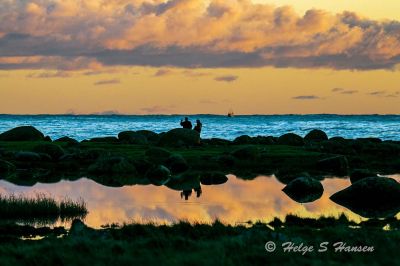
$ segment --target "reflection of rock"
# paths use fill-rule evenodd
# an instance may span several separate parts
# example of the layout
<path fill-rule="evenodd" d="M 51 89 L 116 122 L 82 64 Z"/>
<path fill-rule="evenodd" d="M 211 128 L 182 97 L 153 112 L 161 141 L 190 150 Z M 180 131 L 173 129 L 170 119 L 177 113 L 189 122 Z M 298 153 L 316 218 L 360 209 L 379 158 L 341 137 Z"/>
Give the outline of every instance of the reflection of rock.
<path fill-rule="evenodd" d="M 300 203 L 312 202 L 318 199 L 322 196 L 324 190 L 322 184 L 318 181 L 310 177 L 298 177 L 289 183 L 282 191 L 292 199 Z"/>
<path fill-rule="evenodd" d="M 165 162 L 172 154 L 172 153 L 165 149 L 157 147 L 153 147 L 146 150 L 145 155 L 149 161 L 153 162 L 154 163 L 161 164 Z"/>
<path fill-rule="evenodd" d="M 377 177 L 377 174 L 374 172 L 372 172 L 367 169 L 357 169 L 353 171 L 352 172 L 350 175 L 350 180 L 352 184 L 364 178 L 371 177 Z"/>
<path fill-rule="evenodd" d="M 343 206 L 360 215 L 367 218 L 383 218 L 395 216 L 400 210 L 400 185 L 395 179 L 380 177 L 367 177 L 353 184 L 349 187 L 332 195 L 330 199 L 336 203 Z"/>
<path fill-rule="evenodd" d="M 166 167 L 162 165 L 159 165 L 152 168 L 147 172 L 146 177 L 150 180 L 152 184 L 159 186 L 166 184 L 170 179 L 171 175 L 171 171 Z"/>
<path fill-rule="evenodd" d="M 0 159 L 0 174 L 8 175 L 13 172 L 14 172 L 16 168 L 15 167 L 13 164 L 7 161 L 3 160 Z"/>
<path fill-rule="evenodd" d="M 316 165 L 319 170 L 330 172 L 330 173 L 340 175 L 346 175 L 348 171 L 348 167 L 349 167 L 347 158 L 344 156 L 338 155 L 340 156 L 336 156 L 324 159 L 318 161 Z"/>
<path fill-rule="evenodd" d="M 176 128 L 178 129 L 173 129 L 161 135 L 160 139 L 159 144 L 165 146 L 195 146 L 200 144 L 200 134 L 196 131 L 188 129 L 180 128 Z"/>
<path fill-rule="evenodd" d="M 315 141 L 315 142 L 328 140 L 328 136 L 327 135 L 324 131 L 316 129 L 311 130 L 304 138 L 307 141 Z"/>
<path fill-rule="evenodd" d="M 44 134 L 39 131 L 35 128 L 31 126 L 22 126 L 10 130 L 0 134 L 0 141 L 43 141 L 44 139 Z"/>
<path fill-rule="evenodd" d="M 39 161 L 41 160 L 41 156 L 37 153 L 35 152 L 23 151 L 19 151 L 21 152 L 16 152 L 15 155 L 14 154 L 16 160 L 21 161 L 28 162 Z"/>
<path fill-rule="evenodd" d="M 171 154 L 166 161 L 166 164 L 169 169 L 175 174 L 184 172 L 189 169 L 189 166 L 187 162 L 183 157 L 182 155 L 178 154 Z"/>
<path fill-rule="evenodd" d="M 305 177 L 309 177 L 309 175 L 307 172 L 303 172 L 300 170 L 284 168 L 280 169 L 275 173 L 275 175 L 276 179 L 280 182 L 284 184 L 288 184 L 289 183 L 300 176 Z"/>
<path fill-rule="evenodd" d="M 104 157 L 100 158 L 93 164 L 89 166 L 88 171 L 88 172 L 92 174 L 103 175 L 109 174 L 116 175 L 122 174 L 127 175 L 131 174 L 131 175 L 136 173 L 136 169 L 135 168 L 128 160 L 123 157 L 119 157 L 115 156 L 117 157 Z"/>
<path fill-rule="evenodd" d="M 169 182 L 165 184 L 168 187 L 172 189 L 180 191 L 187 190 L 192 190 L 192 189 L 200 187 L 200 182 L 199 173 L 194 173 L 188 172 L 177 176 L 173 176 L 169 181 Z"/>
<path fill-rule="evenodd" d="M 59 146 L 55 144 L 47 143 L 49 144 L 40 144 L 36 146 L 35 146 L 33 150 L 38 153 L 42 153 L 47 154 L 54 160 L 58 160 L 60 158 L 64 155 L 64 150 Z"/>
<path fill-rule="evenodd" d="M 302 146 L 305 144 L 304 139 L 300 136 L 293 133 L 288 133 L 283 135 L 278 138 L 278 144 L 282 145 L 297 146 Z"/>
<path fill-rule="evenodd" d="M 217 185 L 226 183 L 228 180 L 228 179 L 224 173 L 218 172 L 206 172 L 200 174 L 200 178 L 201 184 L 206 185 Z"/>

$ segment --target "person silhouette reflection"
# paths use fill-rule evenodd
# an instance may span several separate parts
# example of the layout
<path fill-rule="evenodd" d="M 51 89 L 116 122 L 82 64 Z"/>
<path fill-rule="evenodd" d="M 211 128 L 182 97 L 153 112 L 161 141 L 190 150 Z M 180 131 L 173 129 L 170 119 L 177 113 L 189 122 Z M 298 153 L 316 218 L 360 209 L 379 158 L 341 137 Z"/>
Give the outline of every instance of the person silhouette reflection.
<path fill-rule="evenodd" d="M 202 191 L 201 187 L 196 188 L 194 189 L 196 193 L 197 198 L 199 198 L 201 196 L 202 192 Z"/>
<path fill-rule="evenodd" d="M 192 189 L 188 190 L 183 190 L 181 193 L 181 198 L 182 198 L 184 197 L 186 201 L 187 199 L 188 201 L 188 199 L 192 194 Z"/>

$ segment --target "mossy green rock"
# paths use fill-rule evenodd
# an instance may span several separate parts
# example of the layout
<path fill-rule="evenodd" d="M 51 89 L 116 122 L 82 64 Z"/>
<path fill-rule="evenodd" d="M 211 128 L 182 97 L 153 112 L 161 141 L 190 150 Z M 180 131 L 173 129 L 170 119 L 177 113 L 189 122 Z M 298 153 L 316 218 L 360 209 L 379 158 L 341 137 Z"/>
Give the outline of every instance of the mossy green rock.
<path fill-rule="evenodd" d="M 324 131 L 318 129 L 314 129 L 312 130 L 303 138 L 307 141 L 316 141 L 314 142 L 324 141 L 328 140 L 328 136 L 327 135 Z"/>
<path fill-rule="evenodd" d="M 152 184 L 159 186 L 166 184 L 170 179 L 171 175 L 171 171 L 166 167 L 163 165 L 157 165 L 149 170 L 146 175 L 146 177 L 150 180 Z"/>
<path fill-rule="evenodd" d="M 0 159 L 0 174 L 4 174 L 7 175 L 15 171 L 16 167 L 11 163 L 7 161 L 3 160 Z"/>
<path fill-rule="evenodd" d="M 122 174 L 131 175 L 136 173 L 136 170 L 133 164 L 130 163 L 126 158 L 122 157 L 114 156 L 116 157 L 104 157 L 100 158 L 93 164 L 89 166 L 88 171 L 89 173 L 102 175 L 103 174 Z"/>
<path fill-rule="evenodd" d="M 279 137 L 277 143 L 281 145 L 296 146 L 302 146 L 305 144 L 304 139 L 300 136 L 296 134 L 292 133 L 288 133 Z"/>
<path fill-rule="evenodd" d="M 118 139 L 123 142 L 131 144 L 135 144 L 142 145 L 148 144 L 148 142 L 147 138 L 143 135 L 137 132 L 133 131 L 123 131 L 118 134 Z"/>
<path fill-rule="evenodd" d="M 48 154 L 52 159 L 57 160 L 61 158 L 65 153 L 63 149 L 58 145 L 49 143 L 45 143 L 47 144 L 40 144 L 34 147 L 34 152 Z"/>

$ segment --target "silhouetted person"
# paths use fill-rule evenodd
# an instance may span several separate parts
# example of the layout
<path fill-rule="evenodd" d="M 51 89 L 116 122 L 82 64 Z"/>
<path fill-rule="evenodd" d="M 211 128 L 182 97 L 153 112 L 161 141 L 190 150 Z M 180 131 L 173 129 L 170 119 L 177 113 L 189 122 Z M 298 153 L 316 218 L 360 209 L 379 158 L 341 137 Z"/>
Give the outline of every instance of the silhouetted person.
<path fill-rule="evenodd" d="M 200 120 L 196 120 L 196 124 L 194 128 L 194 130 L 198 132 L 200 135 L 202 128 L 202 122 L 201 124 Z"/>
<path fill-rule="evenodd" d="M 182 119 L 180 124 L 183 128 L 188 129 L 192 129 L 192 123 L 188 120 L 188 116 L 187 118 L 186 116 L 184 122 Z"/>

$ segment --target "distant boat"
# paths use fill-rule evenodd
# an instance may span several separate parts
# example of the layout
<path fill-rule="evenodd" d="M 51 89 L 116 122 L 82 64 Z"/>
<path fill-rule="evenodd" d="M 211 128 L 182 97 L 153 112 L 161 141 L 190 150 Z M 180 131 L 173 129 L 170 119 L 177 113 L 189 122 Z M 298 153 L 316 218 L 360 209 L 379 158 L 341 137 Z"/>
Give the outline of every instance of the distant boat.
<path fill-rule="evenodd" d="M 230 110 L 227 115 L 229 117 L 233 117 L 234 116 L 234 112 L 231 110 Z"/>

